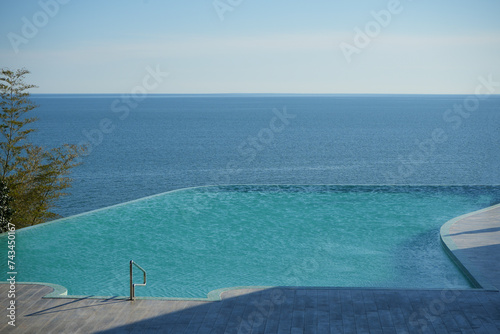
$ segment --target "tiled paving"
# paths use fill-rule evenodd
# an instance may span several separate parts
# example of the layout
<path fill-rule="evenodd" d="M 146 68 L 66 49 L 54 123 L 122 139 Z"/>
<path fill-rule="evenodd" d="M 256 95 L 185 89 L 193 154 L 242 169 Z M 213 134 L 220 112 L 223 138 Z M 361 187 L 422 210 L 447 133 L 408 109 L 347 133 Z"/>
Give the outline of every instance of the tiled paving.
<path fill-rule="evenodd" d="M 211 333 L 372 333 L 500 333 L 500 295 L 499 291 L 473 290 L 421 290 L 306 288 L 241 289 L 224 292 L 221 302 L 140 300 L 134 302 L 112 299 L 51 299 L 41 298 L 53 289 L 42 285 L 17 285 L 16 312 L 16 327 L 9 326 L 6 308 L 8 285 L 0 284 L 1 315 L 0 333 Z M 500 207 L 460 219 L 448 231 L 455 245 L 453 251 L 457 257 L 467 262 L 469 271 L 481 275 L 481 282 L 487 281 L 492 286 L 499 286 L 500 250 Z"/>
<path fill-rule="evenodd" d="M 496 292 L 477 291 L 437 290 L 430 291 L 420 290 L 328 289 L 293 289 L 237 290 L 226 293 L 221 302 L 137 300 L 133 302 L 123 300 L 77 299 L 42 299 L 41 297 L 51 291 L 50 287 L 35 285 L 17 285 L 19 296 L 16 302 L 16 327 L 8 326 L 6 316 L 2 316 L 1 333 L 217 333 L 416 333 L 500 333 L 500 294 Z M 6 292 L 6 285 L 2 285 L 0 293 L 4 296 Z"/>

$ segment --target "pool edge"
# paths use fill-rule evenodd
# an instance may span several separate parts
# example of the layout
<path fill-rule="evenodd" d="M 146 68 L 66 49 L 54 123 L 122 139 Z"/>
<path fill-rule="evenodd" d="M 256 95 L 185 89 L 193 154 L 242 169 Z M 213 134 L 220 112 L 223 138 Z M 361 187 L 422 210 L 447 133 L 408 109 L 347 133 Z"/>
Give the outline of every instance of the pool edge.
<path fill-rule="evenodd" d="M 468 259 L 463 256 L 460 256 L 454 253 L 459 249 L 453 240 L 450 234 L 450 229 L 453 225 L 462 220 L 471 216 L 482 213 L 499 208 L 500 204 L 497 204 L 492 206 L 462 215 L 451 219 L 441 226 L 440 231 L 440 238 L 442 246 L 447 254 L 454 263 L 462 272 L 471 283 L 475 289 L 480 289 L 490 291 L 499 291 L 498 288 L 489 283 L 487 279 L 481 275 L 477 269 L 475 269 L 475 265 L 471 263 Z"/>
<path fill-rule="evenodd" d="M 16 229 L 16 233 L 42 227 L 56 223 L 62 223 L 68 220 L 81 216 L 107 210 L 113 208 L 119 207 L 142 201 L 151 198 L 163 196 L 172 193 L 189 190 L 234 186 L 321 186 L 344 187 L 478 187 L 500 187 L 500 184 L 496 185 L 472 184 L 448 184 L 450 185 L 442 184 L 291 184 L 287 183 L 279 184 L 251 184 L 243 183 L 241 184 L 210 184 L 179 188 L 174 189 L 150 195 L 99 208 L 64 217 L 59 218 L 42 223 Z M 0 237 L 7 235 L 8 231 L 0 232 Z"/>
<path fill-rule="evenodd" d="M 496 288 L 491 289 L 485 288 L 466 289 L 462 288 L 402 288 L 380 287 L 357 287 L 313 286 L 237 286 L 235 287 L 230 287 L 213 290 L 208 293 L 206 298 L 163 297 L 141 296 L 135 296 L 136 300 L 180 301 L 218 302 L 224 299 L 223 294 L 226 292 L 241 290 L 252 290 L 252 292 L 271 289 L 296 290 L 351 290 L 402 291 L 465 291 L 488 292 L 498 292 Z M 87 295 L 67 295 L 67 289 L 63 286 L 57 284 L 40 282 L 16 282 L 15 285 L 37 285 L 51 287 L 53 291 L 43 296 L 42 299 L 85 299 L 108 300 L 119 300 L 130 301 L 130 296 L 109 296 Z M 11 284 L 6 281 L 0 281 L 0 284 Z"/>

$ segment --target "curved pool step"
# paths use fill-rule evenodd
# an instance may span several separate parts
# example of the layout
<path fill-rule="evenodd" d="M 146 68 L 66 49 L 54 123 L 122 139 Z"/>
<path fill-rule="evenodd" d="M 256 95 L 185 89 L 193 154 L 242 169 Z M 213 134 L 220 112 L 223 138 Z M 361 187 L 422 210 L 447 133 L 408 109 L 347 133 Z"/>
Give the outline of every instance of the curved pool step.
<path fill-rule="evenodd" d="M 454 259 L 458 266 L 462 268 L 473 284 L 480 288 L 491 290 L 498 290 L 500 287 L 500 204 L 493 206 L 458 217 L 449 221 L 441 227 L 441 239 L 450 256 Z"/>

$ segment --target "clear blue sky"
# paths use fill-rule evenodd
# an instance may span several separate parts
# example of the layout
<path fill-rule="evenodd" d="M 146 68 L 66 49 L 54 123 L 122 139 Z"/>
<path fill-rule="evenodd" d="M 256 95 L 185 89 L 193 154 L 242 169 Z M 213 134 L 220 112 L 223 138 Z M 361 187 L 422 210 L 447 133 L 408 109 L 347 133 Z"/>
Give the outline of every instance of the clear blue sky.
<path fill-rule="evenodd" d="M 500 82 L 500 1 L 496 0 L 401 0 L 389 19 L 378 24 L 370 12 L 387 10 L 392 0 L 353 1 L 349 0 L 232 0 L 232 10 L 224 12 L 222 21 L 211 0 L 40 0 L 0 0 L 0 67 L 18 68 L 25 67 L 32 72 L 29 81 L 41 87 L 33 93 L 128 93 L 143 82 L 148 67 L 170 73 L 159 85 L 147 92 L 154 93 L 473 93 L 479 76 L 493 75 Z M 349 44 L 355 47 L 356 27 L 365 33 L 367 25 L 373 29 L 367 46 L 358 43 L 357 53 L 352 53 L 348 62 L 340 46 Z M 36 33 L 26 28 L 27 23 L 38 25 Z M 219 0 L 227 5 L 231 0 Z"/>

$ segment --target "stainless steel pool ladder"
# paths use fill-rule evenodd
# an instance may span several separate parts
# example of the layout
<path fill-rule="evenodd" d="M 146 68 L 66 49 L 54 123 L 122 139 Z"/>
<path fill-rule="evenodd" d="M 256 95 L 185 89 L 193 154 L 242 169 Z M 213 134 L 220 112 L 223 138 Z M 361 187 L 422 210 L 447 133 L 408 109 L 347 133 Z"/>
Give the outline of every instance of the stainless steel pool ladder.
<path fill-rule="evenodd" d="M 133 301 L 135 300 L 135 286 L 146 286 L 146 271 L 136 263 L 132 260 L 130 262 L 130 300 Z M 143 272 L 143 281 L 145 281 L 141 284 L 134 284 L 133 281 L 133 267 L 134 265 L 138 268 Z"/>

